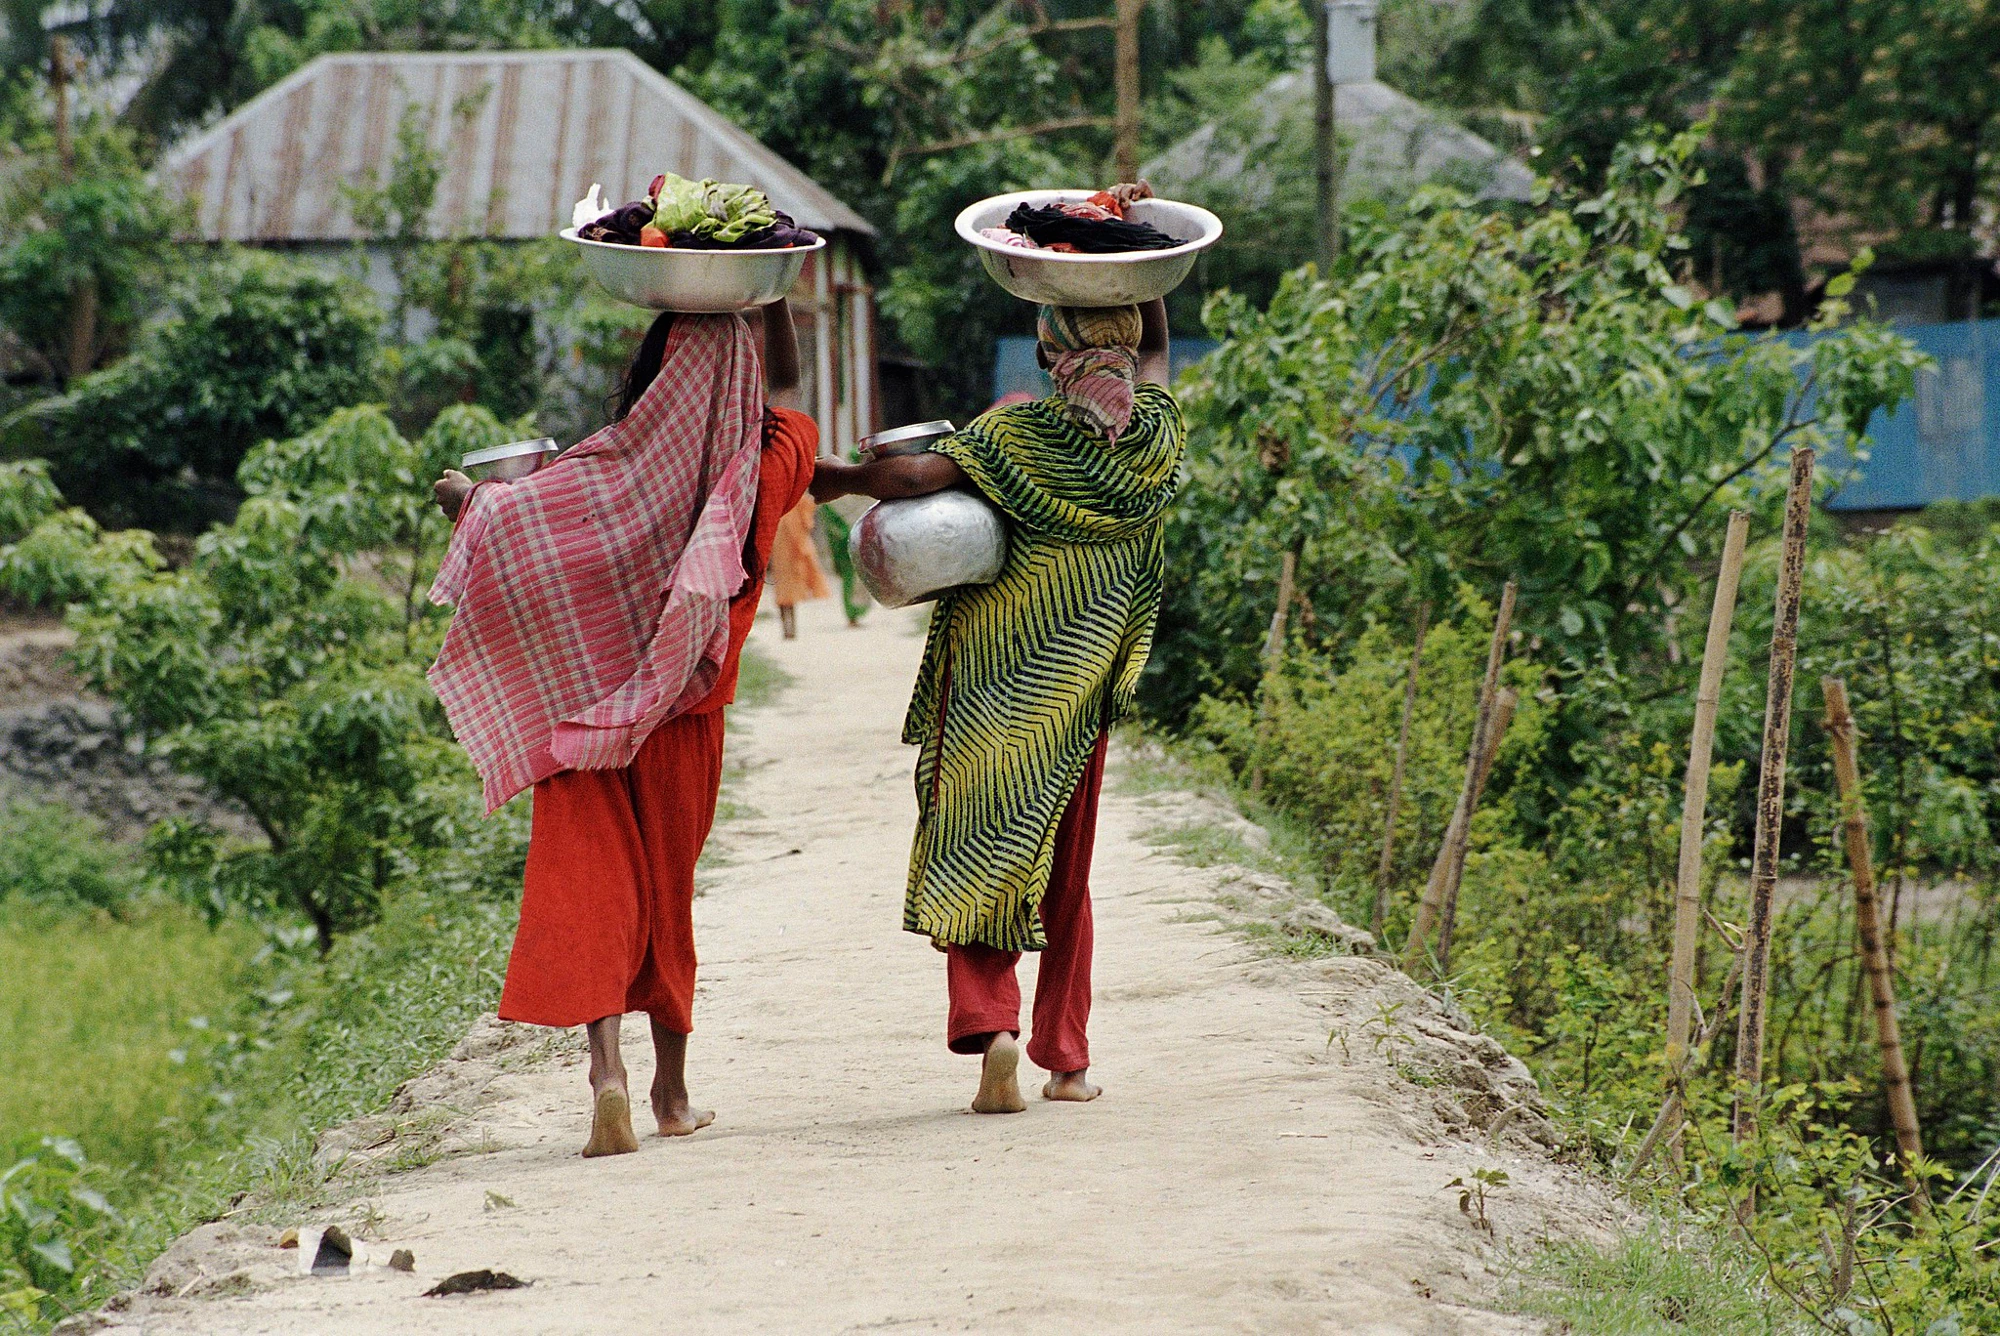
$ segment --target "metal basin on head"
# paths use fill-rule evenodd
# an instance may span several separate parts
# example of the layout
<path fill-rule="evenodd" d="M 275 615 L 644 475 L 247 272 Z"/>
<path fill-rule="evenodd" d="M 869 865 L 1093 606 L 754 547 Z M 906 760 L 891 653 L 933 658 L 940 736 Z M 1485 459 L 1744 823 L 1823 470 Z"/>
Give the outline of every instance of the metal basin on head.
<path fill-rule="evenodd" d="M 559 235 L 579 248 L 585 271 L 611 296 L 635 305 L 655 310 L 697 314 L 736 312 L 767 305 L 787 295 L 802 270 L 806 257 L 826 246 L 823 236 L 810 245 L 775 249 L 704 250 L 668 247 L 639 247 L 582 239 L 575 228 L 564 228 Z"/>
<path fill-rule="evenodd" d="M 1013 192 L 984 199 L 962 210 L 954 222 L 957 234 L 975 249 L 987 273 L 1013 296 L 1040 304 L 1094 307 L 1133 305 L 1164 297 L 1188 277 L 1200 253 L 1222 237 L 1222 223 L 1212 212 L 1194 205 L 1159 199 L 1139 200 L 1126 208 L 1129 220 L 1146 223 L 1183 243 L 1171 249 L 1104 254 L 1086 254 L 1024 249 L 995 242 L 980 235 L 981 228 L 1002 227 L 1016 206 L 1087 201 L 1093 190 L 1041 190 Z"/>

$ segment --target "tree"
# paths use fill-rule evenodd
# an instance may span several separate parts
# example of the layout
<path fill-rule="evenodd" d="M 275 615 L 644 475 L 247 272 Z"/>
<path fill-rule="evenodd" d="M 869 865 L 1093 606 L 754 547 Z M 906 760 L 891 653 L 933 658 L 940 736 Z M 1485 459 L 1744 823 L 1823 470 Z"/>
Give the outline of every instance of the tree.
<path fill-rule="evenodd" d="M 446 618 L 421 597 L 449 533 L 425 496 L 424 483 L 466 451 L 509 439 L 509 430 L 483 409 L 458 405 L 442 413 L 418 442 L 405 439 L 379 407 L 343 408 L 303 435 L 258 446 L 238 472 L 245 499 L 234 519 L 205 533 L 188 568 L 171 570 L 127 562 L 96 583 L 71 620 L 78 633 L 77 660 L 92 686 L 110 696 L 159 752 L 249 813 L 266 838 L 262 846 L 230 847 L 215 830 L 184 822 L 163 824 L 148 839 L 153 861 L 167 880 L 201 903 L 298 912 L 312 924 L 321 946 L 377 917 L 385 891 L 465 835 L 478 822 L 478 787 L 422 673 L 435 652 Z"/>
<path fill-rule="evenodd" d="M 190 530 L 234 507 L 237 468 L 246 454 L 263 440 L 294 436 L 336 408 L 369 398 L 375 390 L 378 309 L 359 286 L 301 263 L 245 251 L 198 265 L 176 289 L 166 318 L 143 329 L 126 359 L 76 382 L 66 394 L 29 406 L 4 424 L 12 452 L 49 458 L 57 484 L 106 523 Z"/>
<path fill-rule="evenodd" d="M 1520 220 L 1482 210 L 1449 190 L 1422 193 L 1406 214 L 1358 230 L 1332 282 L 1296 272 L 1263 312 L 1228 294 L 1210 302 L 1210 329 L 1225 342 L 1183 394 L 1196 451 L 1190 485 L 1169 526 L 1169 601 L 1147 691 L 1153 708 L 1176 719 L 1199 691 L 1254 689 L 1280 553 L 1296 552 L 1305 644 L 1335 652 L 1344 629 L 1400 615 L 1422 598 L 1447 607 L 1462 583 L 1484 592 L 1520 580 L 1519 624 L 1552 663 L 1626 673 L 1665 652 L 1669 610 L 1684 602 L 1689 558 L 1707 555 L 1721 509 L 1770 503 L 1791 445 L 1851 446 L 1871 414 L 1909 394 L 1919 354 L 1887 330 L 1864 324 L 1825 330 L 1810 344 L 1738 334 L 1725 304 L 1699 302 L 1676 279 L 1683 245 L 1669 212 L 1697 180 L 1690 164 L 1703 135 L 1697 128 L 1663 146 L 1637 145 L 1615 155 L 1606 189 L 1593 197 L 1558 191 Z"/>
<path fill-rule="evenodd" d="M 130 136 L 94 113 L 84 116 L 59 147 L 49 118 L 26 92 L 35 85 L 25 82 L 0 121 L 23 154 L 0 188 L 0 327 L 12 334 L 43 382 L 58 386 L 85 375 L 126 342 L 167 269 L 181 214 L 143 174 Z M 78 326 L 78 303 L 88 303 L 87 319 Z"/>

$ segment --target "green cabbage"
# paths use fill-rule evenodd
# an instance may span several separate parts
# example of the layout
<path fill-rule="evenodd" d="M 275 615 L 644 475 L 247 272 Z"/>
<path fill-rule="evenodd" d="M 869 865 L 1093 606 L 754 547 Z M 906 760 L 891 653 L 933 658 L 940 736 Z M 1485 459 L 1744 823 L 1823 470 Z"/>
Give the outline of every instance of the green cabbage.
<path fill-rule="evenodd" d="M 704 189 L 707 183 L 698 184 L 667 172 L 657 196 L 653 225 L 664 232 L 691 231 L 700 232 L 707 217 L 704 201 Z"/>
<path fill-rule="evenodd" d="M 685 232 L 724 243 L 732 243 L 775 224 L 777 217 L 766 193 L 753 187 L 707 180 L 695 183 L 670 173 L 664 175 L 655 203 L 654 226 L 667 233 Z"/>
<path fill-rule="evenodd" d="M 731 243 L 776 224 L 775 213 L 765 192 L 746 185 L 723 184 L 712 181 L 703 181 L 703 194 L 707 213 L 713 229 L 702 233 L 724 243 Z"/>

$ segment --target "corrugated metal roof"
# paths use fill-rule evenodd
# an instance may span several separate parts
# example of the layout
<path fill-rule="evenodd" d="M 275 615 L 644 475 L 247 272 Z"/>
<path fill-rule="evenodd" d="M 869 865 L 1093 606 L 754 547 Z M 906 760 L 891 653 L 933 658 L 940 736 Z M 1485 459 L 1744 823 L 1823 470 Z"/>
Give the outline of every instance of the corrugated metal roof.
<path fill-rule="evenodd" d="M 340 186 L 365 181 L 371 168 L 385 179 L 395 150 L 395 131 L 407 104 L 421 105 L 444 170 L 430 220 L 431 235 L 522 239 L 546 236 L 569 224 L 572 204 L 597 182 L 613 204 L 640 196 L 653 176 L 663 171 L 757 185 L 801 225 L 823 232 L 874 233 L 865 220 L 802 172 L 678 85 L 623 50 L 556 50 L 526 52 L 362 53 L 321 56 L 166 154 L 161 175 L 196 204 L 199 234 L 207 239 L 250 242 L 355 240 L 361 237 Z M 453 108 L 477 108 L 461 119 Z"/>
<path fill-rule="evenodd" d="M 1533 190 L 1533 173 L 1488 142 L 1379 80 L 1336 86 L 1336 122 L 1348 146 L 1342 168 L 1343 190 L 1350 194 L 1398 193 L 1435 178 L 1455 179 L 1484 197 L 1526 202 Z M 1250 198 L 1265 199 L 1281 187 L 1276 165 L 1258 152 L 1261 144 L 1295 134 L 1311 135 L 1313 84 L 1307 74 L 1289 73 L 1274 77 L 1243 109 L 1243 124 L 1226 128 L 1214 121 L 1200 126 L 1142 167 L 1143 174 L 1157 186 L 1230 180 Z"/>

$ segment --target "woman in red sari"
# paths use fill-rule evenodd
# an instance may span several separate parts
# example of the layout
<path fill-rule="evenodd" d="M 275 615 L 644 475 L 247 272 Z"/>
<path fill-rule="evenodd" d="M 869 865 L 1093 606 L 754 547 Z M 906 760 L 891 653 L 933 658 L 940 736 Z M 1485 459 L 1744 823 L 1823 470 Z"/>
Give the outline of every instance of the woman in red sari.
<path fill-rule="evenodd" d="M 793 323 L 784 303 L 750 317 L 661 315 L 647 334 L 629 371 L 616 422 L 522 483 L 492 487 L 448 471 L 435 491 L 458 528 L 433 595 L 458 609 L 432 680 L 485 781 L 489 809 L 531 782 L 535 801 L 520 920 L 499 1010 L 503 1020 L 587 1028 L 594 1122 L 584 1156 L 637 1151 L 618 1033 L 623 1014 L 647 1013 L 657 1058 L 650 1100 L 660 1136 L 688 1135 L 714 1120 L 689 1102 L 684 1073 L 696 971 L 691 915 L 695 865 L 713 821 L 721 776 L 724 707 L 733 699 L 742 647 L 755 616 L 779 522 L 806 491 L 818 446 L 817 426 L 794 406 L 800 369 Z"/>

